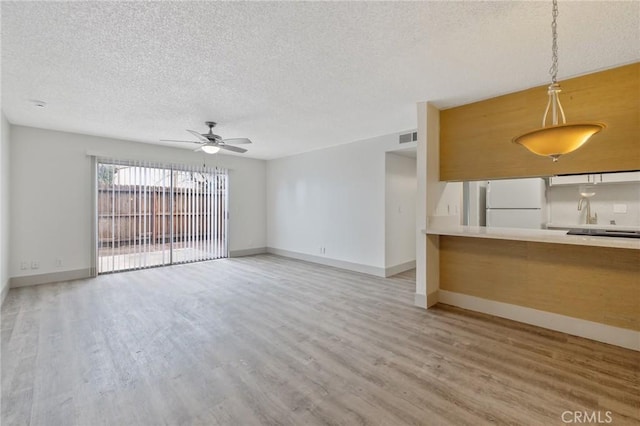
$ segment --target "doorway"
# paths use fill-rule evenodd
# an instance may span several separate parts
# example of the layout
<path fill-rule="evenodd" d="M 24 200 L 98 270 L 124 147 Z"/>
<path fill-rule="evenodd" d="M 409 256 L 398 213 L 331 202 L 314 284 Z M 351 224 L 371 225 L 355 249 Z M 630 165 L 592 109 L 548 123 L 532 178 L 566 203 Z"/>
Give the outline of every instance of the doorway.
<path fill-rule="evenodd" d="M 216 259 L 228 257 L 227 231 L 228 213 L 228 172 L 223 169 L 210 169 L 203 167 L 170 167 L 141 162 L 111 161 L 98 161 L 96 173 L 97 205 L 97 272 L 101 274 L 167 265 Z"/>
<path fill-rule="evenodd" d="M 385 276 L 391 276 L 402 272 L 414 270 L 413 277 L 415 283 L 416 249 L 416 201 L 417 195 L 417 154 L 415 148 L 385 152 Z"/>

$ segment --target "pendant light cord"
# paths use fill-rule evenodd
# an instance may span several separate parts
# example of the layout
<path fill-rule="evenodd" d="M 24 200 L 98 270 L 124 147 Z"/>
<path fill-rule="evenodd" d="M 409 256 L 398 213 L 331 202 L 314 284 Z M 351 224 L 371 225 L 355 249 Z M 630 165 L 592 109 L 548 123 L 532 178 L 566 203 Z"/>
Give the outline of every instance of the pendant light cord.
<path fill-rule="evenodd" d="M 558 11 L 558 7 L 557 0 L 553 0 L 552 17 L 552 22 L 551 26 L 552 30 L 552 64 L 549 70 L 549 74 L 551 75 L 552 81 L 553 84 L 557 83 L 558 62 L 557 23 Z"/>
<path fill-rule="evenodd" d="M 557 0 L 553 0 L 552 19 L 552 64 L 549 70 L 552 80 L 551 84 L 548 88 L 548 102 L 543 116 L 542 123 L 543 129 L 546 125 L 547 115 L 550 115 L 552 125 L 566 124 L 566 118 L 559 98 L 559 94 L 561 91 L 560 86 L 557 82 L 558 62 L 557 24 L 558 10 Z M 560 117 L 562 120 L 560 123 Z"/>

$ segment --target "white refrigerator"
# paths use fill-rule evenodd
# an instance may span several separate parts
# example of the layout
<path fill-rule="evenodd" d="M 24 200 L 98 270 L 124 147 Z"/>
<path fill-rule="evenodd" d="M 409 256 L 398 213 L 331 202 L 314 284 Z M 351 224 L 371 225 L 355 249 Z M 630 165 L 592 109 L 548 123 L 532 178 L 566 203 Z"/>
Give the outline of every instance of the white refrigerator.
<path fill-rule="evenodd" d="M 546 227 L 547 219 L 546 196 L 546 185 L 544 180 L 539 178 L 529 178 L 525 179 L 513 179 L 488 181 L 486 192 L 486 227 L 500 227 L 519 228 L 540 229 Z"/>

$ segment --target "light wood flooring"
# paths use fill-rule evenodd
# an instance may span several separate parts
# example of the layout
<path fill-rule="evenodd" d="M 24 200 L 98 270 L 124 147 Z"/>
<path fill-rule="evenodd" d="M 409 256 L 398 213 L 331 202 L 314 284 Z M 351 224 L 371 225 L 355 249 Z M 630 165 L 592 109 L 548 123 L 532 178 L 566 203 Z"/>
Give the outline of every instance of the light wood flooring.
<path fill-rule="evenodd" d="M 2 309 L 1 362 L 1 425 L 355 425 L 480 425 L 484 424 L 563 425 L 563 412 L 599 412 L 603 421 L 608 413 L 615 424 L 640 424 L 640 353 L 443 305 L 427 311 L 413 307 L 414 277 L 411 273 L 385 279 L 273 256 L 263 255 L 100 276 L 94 279 L 11 290 Z"/>

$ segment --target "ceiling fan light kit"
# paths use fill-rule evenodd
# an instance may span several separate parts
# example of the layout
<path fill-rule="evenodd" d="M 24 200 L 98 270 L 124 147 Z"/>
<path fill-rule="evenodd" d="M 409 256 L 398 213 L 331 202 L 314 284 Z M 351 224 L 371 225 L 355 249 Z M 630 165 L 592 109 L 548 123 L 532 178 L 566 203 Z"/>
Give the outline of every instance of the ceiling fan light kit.
<path fill-rule="evenodd" d="M 213 134 L 212 129 L 216 126 L 216 122 L 208 121 L 204 123 L 210 128 L 208 133 L 201 134 L 193 130 L 186 130 L 196 137 L 199 141 L 162 140 L 160 141 L 171 142 L 194 143 L 200 145 L 195 151 L 202 151 L 208 154 L 217 154 L 221 149 L 239 153 L 244 153 L 248 150 L 232 145 L 239 144 L 251 144 L 252 142 L 247 138 L 239 138 L 223 139 L 220 135 Z"/>
<path fill-rule="evenodd" d="M 221 148 L 218 146 L 213 145 L 215 144 L 206 144 L 201 147 L 202 151 L 208 154 L 215 154 L 219 152 Z"/>
<path fill-rule="evenodd" d="M 542 156 L 549 156 L 555 163 L 560 156 L 575 151 L 583 145 L 595 134 L 606 128 L 606 124 L 598 122 L 566 123 L 566 118 L 559 97 L 561 90 L 560 86 L 557 82 L 558 61 L 557 30 L 557 21 L 558 11 L 557 0 L 553 0 L 552 19 L 552 65 L 549 71 L 552 78 L 551 84 L 548 88 L 548 102 L 543 116 L 541 128 L 527 132 L 514 138 L 513 142 L 523 146 L 533 153 Z M 551 124 L 547 126 L 547 115 L 551 118 Z"/>

